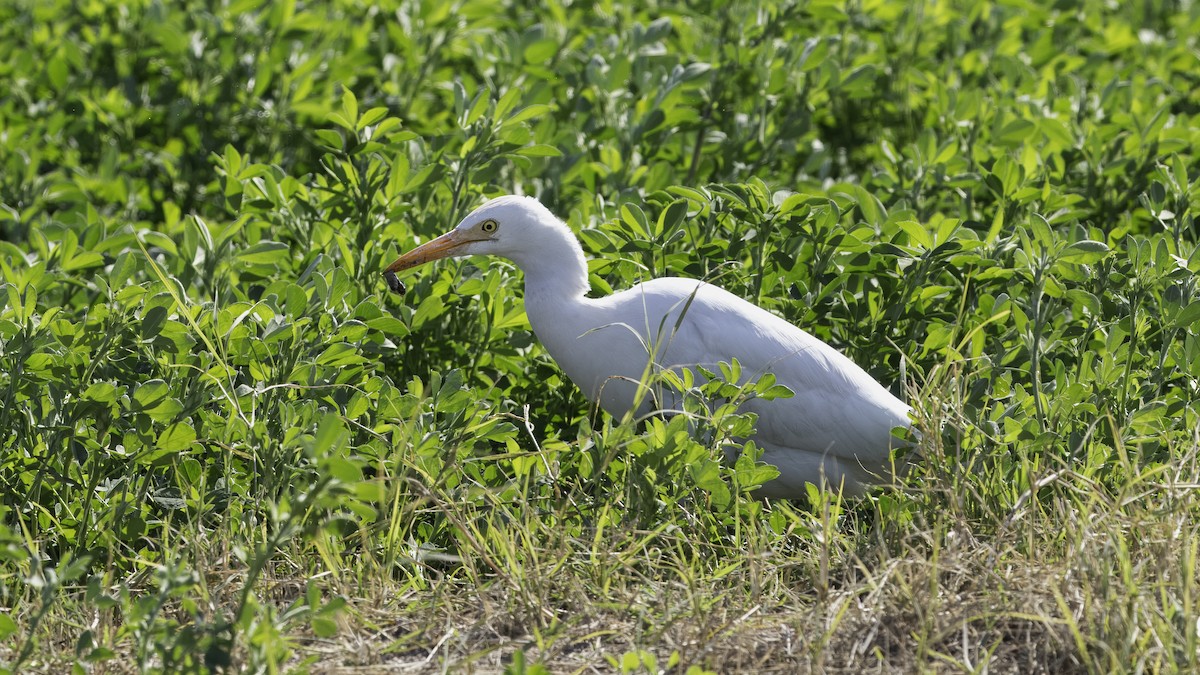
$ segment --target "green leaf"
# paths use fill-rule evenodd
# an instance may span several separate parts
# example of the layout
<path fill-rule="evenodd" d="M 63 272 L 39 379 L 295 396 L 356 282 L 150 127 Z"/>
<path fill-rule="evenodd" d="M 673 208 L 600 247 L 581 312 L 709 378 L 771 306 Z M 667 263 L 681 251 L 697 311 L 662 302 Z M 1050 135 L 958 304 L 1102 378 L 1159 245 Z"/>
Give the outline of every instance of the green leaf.
<path fill-rule="evenodd" d="M 86 269 L 103 265 L 104 259 L 101 254 L 93 251 L 87 251 L 77 254 L 63 264 L 63 270 L 70 272 Z"/>
<path fill-rule="evenodd" d="M 340 342 L 329 345 L 316 360 L 317 364 L 328 366 L 348 366 L 366 361 L 365 357 L 358 353 L 357 348 L 352 344 L 344 342 Z"/>
<path fill-rule="evenodd" d="M 683 223 L 688 211 L 688 203 L 684 200 L 675 200 L 662 210 L 655 226 L 655 238 L 661 238 L 665 233 L 674 231 Z"/>
<path fill-rule="evenodd" d="M 324 456 L 329 452 L 327 451 L 319 451 L 319 456 L 323 456 L 322 464 L 323 470 L 341 482 L 350 485 L 356 484 L 362 480 L 362 474 L 361 469 L 348 459 L 335 455 Z M 319 437 L 318 447 L 322 441 Z"/>
<path fill-rule="evenodd" d="M 315 635 L 326 639 L 335 637 L 338 633 L 338 627 L 336 621 L 329 617 L 319 616 L 312 617 L 310 624 Z"/>
<path fill-rule="evenodd" d="M 644 234 L 649 237 L 653 237 L 653 233 L 650 227 L 648 219 L 644 212 L 637 204 L 631 203 L 626 203 L 621 205 L 620 212 L 623 221 L 636 231 Z"/>
<path fill-rule="evenodd" d="M 341 134 L 336 131 L 325 129 L 313 130 L 313 133 L 319 140 L 323 147 L 333 150 L 340 150 L 344 147 L 345 142 Z M 348 129 L 353 130 L 353 128 L 347 120 L 339 116 L 340 122 L 331 119 L 331 120 Z"/>
<path fill-rule="evenodd" d="M 486 94 L 487 92 L 485 88 L 481 87 L 472 99 L 470 106 L 461 122 L 464 129 L 468 128 L 481 118 L 486 111 L 491 99 Z"/>
<path fill-rule="evenodd" d="M 178 256 L 178 249 L 175 241 L 165 234 L 157 231 L 146 231 L 141 233 L 141 236 L 148 249 L 157 248 L 173 256 Z"/>
<path fill-rule="evenodd" d="M 1057 238 L 1049 224 L 1043 216 L 1035 213 L 1030 217 L 1029 222 L 1032 233 L 1035 241 L 1043 247 L 1048 248 L 1056 242 Z"/>
<path fill-rule="evenodd" d="M 69 65 L 60 52 L 48 61 L 46 71 L 52 85 L 55 90 L 61 92 L 66 88 L 69 76 Z"/>
<path fill-rule="evenodd" d="M 16 623 L 11 617 L 8 612 L 0 612 L 0 640 L 4 640 L 9 638 L 17 633 L 18 627 Z"/>
<path fill-rule="evenodd" d="M 1035 128 L 1034 123 L 1026 119 L 1018 118 L 1012 120 L 1005 125 L 996 136 L 996 140 L 999 144 L 1010 147 L 1020 146 L 1029 140 Z"/>
<path fill-rule="evenodd" d="M 561 157 L 562 153 L 556 147 L 546 144 L 534 144 L 522 147 L 516 150 L 514 154 L 531 157 Z"/>
<path fill-rule="evenodd" d="M 707 460 L 689 466 L 694 481 L 699 488 L 709 491 L 714 491 L 726 486 L 721 476 L 719 465 L 715 461 Z"/>
<path fill-rule="evenodd" d="M 353 91 L 348 88 L 344 90 L 342 98 L 342 104 L 344 119 L 350 122 L 356 122 L 359 118 L 357 99 Z M 355 127 L 353 123 L 348 128 L 354 131 Z"/>
<path fill-rule="evenodd" d="M 160 379 L 152 379 L 141 384 L 134 390 L 133 397 L 134 402 L 142 409 L 150 408 L 157 405 L 166 399 L 169 393 L 169 388 L 166 382 Z"/>
<path fill-rule="evenodd" d="M 241 173 L 243 165 L 243 160 L 239 151 L 231 144 L 226 144 L 224 151 L 223 162 L 227 177 L 232 181 L 236 181 Z"/>
<path fill-rule="evenodd" d="M 147 340 L 151 339 L 160 334 L 167 320 L 168 314 L 167 308 L 161 305 L 157 305 L 150 308 L 142 318 L 142 323 L 140 329 L 140 334 L 143 340 Z"/>
<path fill-rule="evenodd" d="M 364 112 L 361 118 L 359 118 L 356 124 L 356 129 L 361 130 L 384 118 L 388 113 L 387 108 L 381 107 L 375 107 Z"/>
<path fill-rule="evenodd" d="M 897 226 L 908 235 L 910 244 L 922 249 L 928 250 L 933 247 L 934 242 L 927 229 L 917 222 L 910 220 L 903 220 L 896 223 Z"/>
<path fill-rule="evenodd" d="M 169 426 L 158 436 L 158 447 L 169 452 L 176 453 L 187 449 L 196 439 L 196 432 L 189 423 L 180 421 Z"/>
<path fill-rule="evenodd" d="M 556 41 L 548 39 L 543 39 L 532 43 L 525 48 L 523 52 L 523 57 L 526 63 L 541 64 L 548 62 L 558 51 L 558 45 Z"/>
<path fill-rule="evenodd" d="M 158 404 L 143 411 L 155 422 L 164 423 L 168 423 L 177 418 L 183 410 L 182 404 L 177 398 L 169 397 Z"/>
<path fill-rule="evenodd" d="M 516 124 L 530 119 L 548 114 L 552 110 L 551 106 L 544 104 L 534 104 L 517 111 L 503 122 L 505 125 Z"/>
<path fill-rule="evenodd" d="M 118 390 L 116 386 L 108 382 L 97 382 L 90 385 L 82 394 L 82 399 L 103 403 L 111 403 L 115 402 L 117 398 Z"/>
<path fill-rule="evenodd" d="M 326 413 L 322 418 L 315 436 L 312 448 L 316 456 L 327 456 L 334 450 L 343 447 L 348 437 L 348 432 L 343 421 L 339 415 L 332 413 Z"/>
<path fill-rule="evenodd" d="M 1074 263 L 1091 263 L 1099 260 L 1106 256 L 1110 250 L 1108 246 L 1102 242 L 1090 240 L 1082 240 L 1070 244 L 1059 254 L 1058 259 Z"/>
<path fill-rule="evenodd" d="M 1052 147 L 1059 149 L 1069 149 L 1077 147 L 1077 142 L 1067 125 L 1055 118 L 1048 117 L 1040 120 L 1039 125 L 1041 130 L 1047 137 Z"/>
<path fill-rule="evenodd" d="M 288 245 L 278 241 L 264 240 L 238 252 L 235 257 L 240 261 L 248 264 L 279 265 L 288 260 L 290 255 Z"/>
<path fill-rule="evenodd" d="M 810 37 L 805 42 L 805 46 L 796 64 L 796 68 L 802 71 L 811 71 L 821 66 L 828 51 L 829 41 L 819 37 Z"/>
<path fill-rule="evenodd" d="M 390 337 L 403 337 L 409 334 L 408 327 L 398 319 L 393 316 L 385 315 L 366 321 L 366 323 L 371 329 L 380 331 L 386 334 Z"/>
<path fill-rule="evenodd" d="M 1200 321 L 1200 300 L 1192 302 L 1181 310 L 1176 315 L 1173 322 L 1177 327 L 1186 328 L 1190 328 Z"/>
<path fill-rule="evenodd" d="M 504 93 L 497 102 L 492 115 L 493 122 L 498 124 L 503 121 L 505 116 L 514 108 L 520 99 L 522 91 L 519 87 L 509 87 Z"/>

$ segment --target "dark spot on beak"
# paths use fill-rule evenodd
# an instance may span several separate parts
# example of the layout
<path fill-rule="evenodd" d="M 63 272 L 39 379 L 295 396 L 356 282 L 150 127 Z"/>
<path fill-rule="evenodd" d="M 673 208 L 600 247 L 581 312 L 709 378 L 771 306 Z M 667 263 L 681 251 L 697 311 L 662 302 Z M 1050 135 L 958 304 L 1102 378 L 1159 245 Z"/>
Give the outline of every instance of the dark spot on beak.
<path fill-rule="evenodd" d="M 406 291 L 406 287 L 398 278 L 394 271 L 386 271 L 383 273 L 386 281 L 391 291 L 398 295 L 403 295 Z"/>

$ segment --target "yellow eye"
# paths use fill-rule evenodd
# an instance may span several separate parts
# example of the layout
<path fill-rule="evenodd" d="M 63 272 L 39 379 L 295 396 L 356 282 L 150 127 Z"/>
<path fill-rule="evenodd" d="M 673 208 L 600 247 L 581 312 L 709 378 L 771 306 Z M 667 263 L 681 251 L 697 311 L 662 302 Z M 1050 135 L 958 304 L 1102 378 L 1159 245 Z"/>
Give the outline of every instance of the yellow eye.
<path fill-rule="evenodd" d="M 496 231 L 498 227 L 498 223 L 495 220 L 490 219 L 483 221 L 480 225 L 481 230 L 486 233 L 491 233 Z"/>

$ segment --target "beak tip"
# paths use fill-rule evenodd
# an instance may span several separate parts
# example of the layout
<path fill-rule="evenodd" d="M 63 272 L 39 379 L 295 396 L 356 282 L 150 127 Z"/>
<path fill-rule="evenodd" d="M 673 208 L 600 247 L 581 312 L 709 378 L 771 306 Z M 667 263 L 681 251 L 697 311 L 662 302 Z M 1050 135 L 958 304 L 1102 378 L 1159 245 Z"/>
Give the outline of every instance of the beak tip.
<path fill-rule="evenodd" d="M 394 294 L 400 295 L 404 295 L 406 291 L 404 283 L 399 280 L 395 272 L 390 267 L 382 273 L 389 288 Z"/>

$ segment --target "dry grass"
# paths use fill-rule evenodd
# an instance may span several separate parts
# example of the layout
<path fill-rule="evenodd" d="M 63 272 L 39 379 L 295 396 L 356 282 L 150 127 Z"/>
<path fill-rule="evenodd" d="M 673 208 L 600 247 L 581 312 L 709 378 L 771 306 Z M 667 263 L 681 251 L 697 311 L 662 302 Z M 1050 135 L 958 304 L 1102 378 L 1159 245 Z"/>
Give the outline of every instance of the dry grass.
<path fill-rule="evenodd" d="M 786 541 L 759 539 L 767 547 L 717 560 L 689 556 L 685 541 L 661 537 L 640 550 L 630 549 L 623 533 L 613 533 L 611 561 L 601 561 L 606 543 L 561 542 L 538 553 L 542 564 L 470 579 L 458 569 L 430 582 L 424 590 L 374 579 L 370 585 L 330 584 L 326 590 L 352 599 L 335 638 L 319 638 L 301 623 L 285 635 L 294 651 L 289 665 L 325 673 L 448 672 L 500 672 L 511 666 L 516 652 L 554 672 L 612 672 L 637 663 L 634 672 L 681 672 L 691 665 L 718 672 L 987 672 L 992 673 L 1185 672 L 1200 665 L 1196 607 L 1198 519 L 1195 481 L 1121 499 L 1082 495 L 1087 483 L 1069 484 L 1069 476 L 1042 502 L 1027 501 L 1028 515 L 992 533 L 996 523 L 973 524 L 947 515 L 932 523 L 899 525 L 883 520 L 878 512 L 844 515 L 830 541 L 814 550 L 785 552 Z M 80 627 L 97 625 L 103 612 L 73 614 L 67 601 L 47 624 L 32 669 L 50 672 L 69 662 Z M 281 614 L 303 594 L 307 581 L 277 566 L 262 582 L 262 602 Z M 237 583 L 222 583 L 216 574 L 209 579 L 213 609 L 233 611 Z M 133 653 L 107 661 L 99 672 L 126 672 L 134 664 Z M 130 650 L 129 640 L 116 639 L 114 646 Z M 0 658 L 12 659 L 10 647 L 0 649 Z"/>
<path fill-rule="evenodd" d="M 830 544 L 806 555 L 783 553 L 780 546 L 713 562 L 709 574 L 695 574 L 698 563 L 669 547 L 644 550 L 642 561 L 606 567 L 607 577 L 595 579 L 598 568 L 590 558 L 542 551 L 543 568 L 520 570 L 521 590 L 501 580 L 442 579 L 427 591 L 392 589 L 357 601 L 336 641 L 295 635 L 296 659 L 308 659 L 319 672 L 500 672 L 511 666 L 514 652 L 525 651 L 525 663 L 542 663 L 552 672 L 612 672 L 624 664 L 641 663 L 637 672 L 694 665 L 718 672 L 986 672 L 993 673 L 1186 672 L 1200 665 L 1195 589 L 1198 504 L 1194 484 L 1165 487 L 1129 500 L 1086 493 L 1090 486 L 1065 475 L 1043 501 L 1026 500 L 1027 516 L 974 525 L 949 514 L 933 523 L 901 525 L 882 521 L 878 513 L 846 517 Z"/>

